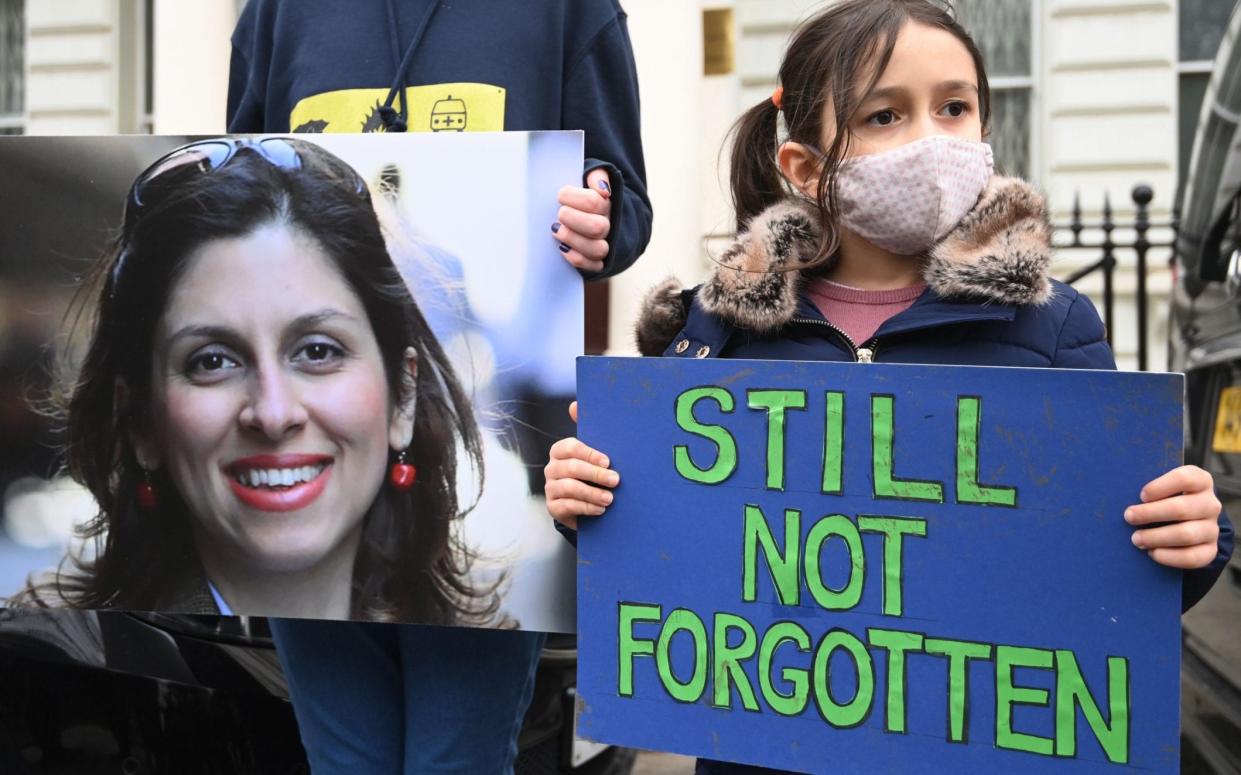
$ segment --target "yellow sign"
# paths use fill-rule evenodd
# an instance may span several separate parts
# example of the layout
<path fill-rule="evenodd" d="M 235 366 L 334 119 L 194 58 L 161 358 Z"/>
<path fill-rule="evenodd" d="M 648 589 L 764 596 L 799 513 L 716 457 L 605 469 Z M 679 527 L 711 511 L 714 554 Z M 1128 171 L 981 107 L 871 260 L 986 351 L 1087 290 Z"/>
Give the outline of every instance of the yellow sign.
<path fill-rule="evenodd" d="M 1219 453 L 1237 454 L 1241 452 L 1241 387 L 1233 386 L 1222 389 L 1219 398 L 1215 428 L 1212 444 L 1212 451 Z"/>
<path fill-rule="evenodd" d="M 446 83 L 405 88 L 408 132 L 504 131 L 506 89 L 494 85 L 475 83 Z M 338 90 L 309 96 L 299 101 L 290 113 L 290 130 L 294 133 L 352 133 L 385 131 L 378 110 L 389 93 L 386 88 Z M 399 97 L 392 106 L 399 109 Z"/>
<path fill-rule="evenodd" d="M 731 74 L 735 68 L 735 29 L 733 8 L 704 9 L 703 16 L 704 76 Z"/>

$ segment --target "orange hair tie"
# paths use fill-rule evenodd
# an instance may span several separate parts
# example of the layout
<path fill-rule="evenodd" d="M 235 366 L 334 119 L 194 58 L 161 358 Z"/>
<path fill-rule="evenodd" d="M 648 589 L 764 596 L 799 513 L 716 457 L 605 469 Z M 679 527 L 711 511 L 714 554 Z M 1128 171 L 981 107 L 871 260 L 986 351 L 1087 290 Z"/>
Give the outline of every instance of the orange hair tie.
<path fill-rule="evenodd" d="M 777 86 L 773 92 L 771 98 L 772 103 L 778 110 L 782 110 L 783 91 L 784 93 L 783 86 Z"/>

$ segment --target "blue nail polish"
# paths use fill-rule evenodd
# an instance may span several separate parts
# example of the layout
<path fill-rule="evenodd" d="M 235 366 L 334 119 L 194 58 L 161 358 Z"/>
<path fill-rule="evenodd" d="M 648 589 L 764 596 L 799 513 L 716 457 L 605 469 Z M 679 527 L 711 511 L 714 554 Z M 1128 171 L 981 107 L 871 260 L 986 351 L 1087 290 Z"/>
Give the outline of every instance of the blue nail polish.
<path fill-rule="evenodd" d="M 564 243 L 560 243 L 559 248 L 560 252 L 564 253 L 568 253 L 571 249 L 568 245 Z"/>
<path fill-rule="evenodd" d="M 561 227 L 561 225 L 558 221 L 552 224 L 551 229 L 553 233 L 557 233 Z"/>
<path fill-rule="evenodd" d="M 600 180 L 598 184 L 600 189 L 610 193 L 611 189 L 608 181 L 604 180 Z"/>

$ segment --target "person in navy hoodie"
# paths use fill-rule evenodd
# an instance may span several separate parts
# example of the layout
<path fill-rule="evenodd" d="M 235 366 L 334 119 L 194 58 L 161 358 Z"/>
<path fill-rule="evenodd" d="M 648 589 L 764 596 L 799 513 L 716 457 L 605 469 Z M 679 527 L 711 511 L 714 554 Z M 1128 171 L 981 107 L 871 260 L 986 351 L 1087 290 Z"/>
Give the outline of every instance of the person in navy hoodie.
<path fill-rule="evenodd" d="M 739 235 L 705 283 L 686 291 L 674 279 L 652 290 L 637 325 L 638 347 L 645 356 L 738 358 L 1107 369 L 1116 368 L 1099 316 L 1087 297 L 1049 277 L 1051 228 L 1042 196 L 1025 181 L 994 174 L 991 150 L 984 142 L 989 116 L 989 89 L 981 55 L 970 37 L 939 4 L 921 0 L 843 0 L 804 22 L 791 39 L 772 97 L 751 108 L 738 122 L 732 156 L 731 178 Z M 1214 492 L 1211 474 L 1195 466 L 1181 466 L 1146 484 L 1121 517 L 1133 526 L 1132 543 L 1155 562 L 1184 570 L 1183 609 L 1199 600 L 1219 576 L 1233 549 L 1233 531 Z M 554 444 L 545 470 L 548 511 L 566 531 L 608 509 L 620 477 L 603 451 L 569 437 Z M 771 770 L 700 759 L 699 774 L 759 773 Z"/>
<path fill-rule="evenodd" d="M 649 241 L 652 217 L 640 140 L 637 77 L 624 13 L 617 0 L 394 0 L 354 3 L 330 0 L 249 0 L 233 33 L 227 118 L 230 133 L 584 130 L 585 160 L 582 185 L 561 189 L 557 221 L 549 226 L 549 248 L 592 280 L 613 275 L 633 264 Z M 512 771 L 521 719 L 530 699 L 542 634 L 361 623 L 272 620 L 271 624 L 313 772 L 499 773 Z M 486 196 L 486 180 L 479 180 L 479 196 Z"/>
<path fill-rule="evenodd" d="M 325 0 L 249 0 L 233 33 L 227 118 L 229 133 L 584 130 L 585 140 L 584 188 L 562 191 L 563 218 L 551 226 L 567 259 L 593 279 L 621 273 L 640 256 L 649 240 L 652 220 L 640 135 L 638 82 L 624 12 L 617 0 L 389 0 L 353 3 Z"/>

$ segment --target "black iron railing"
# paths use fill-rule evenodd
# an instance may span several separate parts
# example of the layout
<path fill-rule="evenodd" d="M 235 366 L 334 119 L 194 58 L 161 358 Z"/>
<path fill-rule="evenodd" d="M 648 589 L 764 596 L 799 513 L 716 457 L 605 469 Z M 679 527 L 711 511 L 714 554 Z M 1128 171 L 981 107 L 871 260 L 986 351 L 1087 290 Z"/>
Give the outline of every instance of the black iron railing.
<path fill-rule="evenodd" d="M 1132 189 L 1131 197 L 1135 207 L 1133 222 L 1115 222 L 1109 197 L 1105 192 L 1100 222 L 1088 223 L 1083 221 L 1079 196 L 1075 196 L 1069 224 L 1054 224 L 1056 233 L 1071 232 L 1071 242 L 1060 242 L 1054 245 L 1058 249 L 1093 249 L 1101 251 L 1101 256 L 1094 262 L 1074 272 L 1063 280 L 1069 285 L 1100 271 L 1103 279 L 1103 308 L 1108 344 L 1112 344 L 1115 298 L 1114 277 L 1119 261 L 1116 253 L 1132 251 L 1135 257 L 1137 332 L 1137 358 L 1139 371 L 1147 371 L 1148 355 L 1147 315 L 1149 302 L 1147 289 L 1148 253 L 1153 248 L 1175 247 L 1178 219 L 1175 210 L 1170 221 L 1151 223 L 1149 206 L 1154 196 L 1153 188 L 1145 184 L 1138 184 Z M 1148 238 L 1151 228 L 1168 228 L 1171 232 L 1169 239 L 1153 242 Z M 1114 233 L 1118 230 L 1133 230 L 1133 240 L 1117 242 Z M 1082 231 L 1098 231 L 1101 235 L 1097 241 L 1082 241 Z"/>

